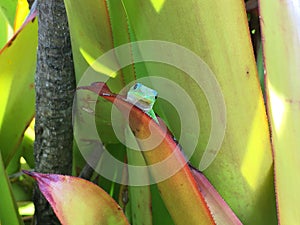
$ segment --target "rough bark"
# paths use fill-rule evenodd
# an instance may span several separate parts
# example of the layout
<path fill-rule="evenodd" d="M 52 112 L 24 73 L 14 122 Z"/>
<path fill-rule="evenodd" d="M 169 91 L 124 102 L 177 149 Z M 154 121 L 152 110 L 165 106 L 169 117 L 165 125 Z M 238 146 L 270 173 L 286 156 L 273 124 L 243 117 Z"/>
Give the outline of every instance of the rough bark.
<path fill-rule="evenodd" d="M 37 66 L 35 79 L 36 99 L 35 144 L 34 142 L 35 164 L 35 170 L 39 172 L 48 173 L 71 174 L 72 166 L 72 149 L 73 141 L 72 118 L 72 106 L 76 83 L 75 78 L 70 39 L 66 13 L 63 0 L 39 0 L 37 5 L 39 25 L 38 32 L 38 41 Z M 48 203 L 41 194 L 37 187 L 34 194 L 34 202 L 36 210 L 35 217 L 35 224 L 41 224 L 45 225 L 52 224 L 59 224 L 59 223 Z"/>

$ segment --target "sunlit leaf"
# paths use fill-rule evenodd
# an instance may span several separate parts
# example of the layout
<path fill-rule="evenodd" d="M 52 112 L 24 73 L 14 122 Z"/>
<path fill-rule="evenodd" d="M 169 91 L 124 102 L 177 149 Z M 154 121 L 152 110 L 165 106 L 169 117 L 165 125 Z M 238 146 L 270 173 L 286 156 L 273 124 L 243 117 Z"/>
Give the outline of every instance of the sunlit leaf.
<path fill-rule="evenodd" d="M 118 91 L 125 85 L 121 71 L 115 71 L 110 68 L 115 68 L 118 63 L 117 58 L 113 54 L 109 63 L 105 64 L 97 61 L 98 58 L 114 47 L 114 39 L 110 22 L 111 18 L 108 11 L 108 6 L 106 1 L 96 0 L 81 1 L 65 0 L 66 9 L 68 17 L 68 21 L 70 29 L 73 56 L 77 82 L 79 83 L 81 78 L 94 79 L 93 81 L 99 81 L 111 78 L 110 86 L 114 91 Z M 102 128 L 98 131 L 103 142 L 108 143 L 119 143 L 112 129 L 109 111 L 111 106 L 107 104 L 97 104 L 95 108 L 91 108 L 88 99 L 84 99 L 84 104 L 80 106 L 74 106 L 90 112 L 91 114 L 97 112 L 95 119 L 97 126 Z M 80 130 L 80 122 L 78 121 L 77 125 Z M 82 136 L 81 139 L 88 139 Z"/>
<path fill-rule="evenodd" d="M 17 0 L 7 1 L 2 1 L 4 0 L 0 1 L 0 45 L 0 49 L 2 48 L 13 35 L 13 28 L 14 20 L 16 9 Z"/>
<path fill-rule="evenodd" d="M 128 224 L 127 220 L 120 207 L 107 193 L 98 186 L 90 182 L 80 178 L 53 174 L 44 174 L 33 172 L 23 171 L 27 174 L 33 177 L 37 180 L 40 190 L 51 205 L 54 211 L 62 224 L 65 225 L 100 224 L 115 225 Z"/>
<path fill-rule="evenodd" d="M 207 0 L 201 1 L 144 1 L 134 0 L 132 1 L 123 1 L 127 14 L 132 33 L 136 40 L 162 40 L 178 44 L 187 48 L 203 59 L 211 69 L 220 86 L 226 105 L 226 132 L 220 151 L 215 159 L 204 172 L 212 183 L 242 221 L 247 224 L 260 224 L 264 225 L 266 220 L 272 223 L 276 223 L 276 210 L 274 196 L 272 162 L 272 154 L 268 131 L 268 126 L 261 91 L 258 80 L 257 71 L 249 34 L 247 18 L 243 1 L 234 0 L 226 1 Z M 218 137 L 214 136 L 211 132 L 216 114 L 211 117 L 211 102 L 204 94 L 208 74 L 200 72 L 194 77 L 202 79 L 202 85 L 201 89 L 190 76 L 175 68 L 161 63 L 145 63 L 147 70 L 147 75 L 163 77 L 175 82 L 191 97 L 197 109 L 197 117 L 191 116 L 188 111 L 181 119 L 188 118 L 193 122 L 198 116 L 201 127 L 196 149 L 191 161 L 195 167 L 202 169 L 201 161 L 203 153 L 209 140 L 213 142 L 219 141 Z M 184 124 L 176 123 L 175 110 L 166 104 L 160 104 L 170 124 L 170 128 L 180 142 L 179 136 L 187 137 L 193 135 L 193 131 L 180 133 L 180 130 Z M 169 49 L 168 59 L 178 63 L 183 63 L 187 68 L 194 67 L 190 59 Z M 163 55 L 166 50 L 152 49 L 153 55 Z M 180 98 L 174 89 L 167 90 L 165 89 L 178 99 Z M 137 72 L 137 79 L 145 75 Z M 219 124 L 218 130 L 225 129 Z M 215 93 L 215 89 L 210 89 L 211 93 Z M 212 154 L 218 149 L 211 149 Z M 240 193 L 239 198 L 236 197 L 236 193 Z M 191 150 L 184 148 L 185 152 Z"/>
<path fill-rule="evenodd" d="M 17 30 L 21 27 L 29 12 L 29 6 L 27 0 L 18 0 L 18 3 L 16 9 L 16 15 L 14 21 L 14 31 L 17 32 Z"/>
<path fill-rule="evenodd" d="M 30 123 L 34 115 L 34 77 L 36 61 L 37 39 L 37 21 L 33 14 L 27 21 L 23 28 L 16 34 L 0 52 L 0 94 L 1 98 L 0 105 L 0 144 L 2 148 L 2 154 L 4 163 L 6 167 L 15 153 L 22 140 L 26 128 Z"/>
<path fill-rule="evenodd" d="M 270 121 L 274 154 L 275 180 L 277 202 L 278 216 L 280 224 L 300 224 L 300 216 L 297 209 L 300 207 L 300 197 L 299 193 L 300 179 L 298 172 L 300 169 L 300 156 L 299 152 L 300 146 L 300 78 L 300 8 L 299 1 L 290 0 L 280 1 L 275 1 L 271 5 L 269 1 L 260 0 L 261 23 L 266 77 L 267 102 Z"/>

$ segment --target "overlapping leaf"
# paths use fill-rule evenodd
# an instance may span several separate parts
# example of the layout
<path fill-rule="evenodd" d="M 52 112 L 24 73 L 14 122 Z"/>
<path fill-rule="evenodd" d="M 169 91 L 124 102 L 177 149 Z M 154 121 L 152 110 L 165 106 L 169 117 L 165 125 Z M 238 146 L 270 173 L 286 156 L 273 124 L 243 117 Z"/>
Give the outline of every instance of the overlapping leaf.
<path fill-rule="evenodd" d="M 18 225 L 23 223 L 18 213 L 18 212 L 14 196 L 13 197 L 12 188 L 10 182 L 6 173 L 4 165 L 2 160 L 1 151 L 0 154 L 0 187 L 1 191 L 0 196 L 1 200 L 0 209 L 0 222 L 4 224 L 14 224 Z"/>
<path fill-rule="evenodd" d="M 128 224 L 127 220 L 120 207 L 106 192 L 96 185 L 83 179 L 75 177 L 52 174 L 44 174 L 32 172 L 27 172 L 25 173 L 33 177 L 37 180 L 40 190 L 51 205 L 60 221 L 64 225 L 98 224 L 117 225 L 123 225 Z"/>
<path fill-rule="evenodd" d="M 12 36 L 14 32 L 13 31 L 14 20 L 16 12 L 16 10 L 17 0 L 7 1 L 1 0 L 0 3 L 0 48 L 1 49 Z"/>
<path fill-rule="evenodd" d="M 227 117 L 226 133 L 221 150 L 215 160 L 205 172 L 216 188 L 245 224 L 265 224 L 266 220 L 272 223 L 276 222 L 274 195 L 272 179 L 272 156 L 265 110 L 257 76 L 257 72 L 248 30 L 245 10 L 243 2 L 235 0 L 224 2 L 207 0 L 207 1 L 167 1 L 123 1 L 132 31 L 137 40 L 153 39 L 174 42 L 190 49 L 203 59 L 210 67 L 214 73 L 220 85 L 226 103 Z M 185 74 L 173 68 L 156 63 L 146 63 L 148 74 L 158 75 L 177 82 L 191 97 L 196 105 L 201 128 L 197 149 L 192 159 L 192 163 L 197 167 L 207 144 L 210 133 L 211 125 L 210 109 L 206 99 L 200 88 Z M 177 62 L 185 62 L 186 66 L 191 64 L 181 55 L 175 55 L 170 51 L 170 58 L 177 58 Z M 172 131 L 178 134 L 181 127 L 170 123 Z M 164 109 L 167 117 L 174 115 L 173 109 Z"/>
<path fill-rule="evenodd" d="M 90 0 L 82 5 L 66 1 L 70 22 L 75 64 L 80 68 L 84 64 L 86 69 L 88 63 L 93 66 L 94 70 L 118 79 L 108 81 L 108 85 L 114 91 L 119 91 L 126 83 L 125 79 L 133 71 L 129 69 L 123 76 L 114 72 L 111 68 L 118 67 L 118 60 L 122 59 L 122 55 L 115 54 L 111 67 L 96 64 L 92 65 L 93 60 L 99 55 L 112 48 L 128 41 L 153 39 L 172 42 L 183 46 L 193 51 L 208 64 L 216 76 L 225 100 L 227 112 L 227 125 L 225 138 L 220 152 L 215 160 L 205 172 L 217 189 L 243 222 L 250 224 L 264 224 L 266 219 L 272 223 L 276 221 L 275 210 L 274 191 L 272 187 L 272 158 L 266 118 L 262 95 L 259 86 L 254 58 L 250 41 L 245 10 L 242 2 L 235 0 L 229 2 L 207 1 L 123 1 L 123 12 L 120 3 L 112 2 L 94 1 Z M 156 63 L 135 64 L 135 74 L 137 79 L 147 75 L 153 75 L 163 77 L 176 82 L 191 98 L 197 107 L 197 116 L 201 124 L 201 128 L 195 153 L 191 161 L 197 168 L 202 157 L 203 152 L 209 140 L 210 132 L 212 128 L 210 105 L 203 92 L 196 83 L 185 74 L 173 67 Z M 193 138 L 193 130 L 181 134 L 178 116 L 173 107 L 159 99 L 158 104 L 165 116 L 161 114 L 167 121 L 172 121 L 170 128 L 177 138 L 181 135 Z M 111 129 L 109 107 L 101 103 L 103 108 L 94 110 L 87 107 L 85 110 L 100 116 L 99 121 L 106 121 L 98 128 L 107 131 L 103 140 L 110 142 L 117 142 Z M 177 55 L 170 51 L 169 58 L 175 61 L 190 65 L 186 58 L 182 55 Z M 132 48 L 132 57 L 136 58 L 142 55 L 138 48 Z M 77 76 L 81 77 L 83 69 L 76 69 Z M 192 124 L 195 119 L 193 116 L 186 116 Z M 173 91 L 174 98 L 180 97 Z M 159 49 L 153 54 L 160 55 Z M 98 81 L 102 81 L 103 76 L 99 76 Z M 96 20 L 92 15 L 101 17 Z M 118 8 L 119 14 L 113 11 Z M 240 193 L 238 198 L 235 193 Z"/>
<path fill-rule="evenodd" d="M 265 64 L 266 74 L 267 103 L 271 126 L 275 165 L 275 183 L 277 195 L 278 215 L 280 224 L 300 224 L 300 216 L 298 212 L 300 205 L 300 197 L 299 193 L 300 179 L 298 173 L 300 166 L 300 157 L 299 153 L 300 143 L 300 75 L 300 10 L 299 1 L 288 0 L 273 2 L 271 5 L 269 1 L 260 0 L 261 23 L 263 40 L 263 51 Z"/>
<path fill-rule="evenodd" d="M 22 140 L 22 138 L 26 128 L 32 120 L 34 113 L 34 76 L 36 61 L 37 35 L 37 21 L 33 14 L 22 27 L 0 52 L 0 94 L 1 98 L 0 105 L 0 144 L 2 148 L 2 154 L 5 167 L 7 165 L 17 149 Z"/>
<path fill-rule="evenodd" d="M 204 199 L 197 186 L 192 174 L 180 149 L 169 134 L 164 132 L 165 130 L 140 109 L 124 100 L 122 97 L 115 96 L 109 92 L 103 92 L 103 90 L 109 91 L 107 87 L 103 88 L 103 83 L 98 82 L 88 86 L 80 87 L 80 89 L 86 89 L 92 91 L 115 104 L 120 111 L 125 115 L 129 115 L 128 119 L 129 125 L 141 149 L 148 167 L 150 167 L 151 175 L 156 182 L 162 198 L 175 224 L 215 224 Z M 149 136 L 152 141 L 147 140 Z M 155 147 L 151 147 L 153 143 Z M 177 202 L 181 204 L 173 204 Z"/>

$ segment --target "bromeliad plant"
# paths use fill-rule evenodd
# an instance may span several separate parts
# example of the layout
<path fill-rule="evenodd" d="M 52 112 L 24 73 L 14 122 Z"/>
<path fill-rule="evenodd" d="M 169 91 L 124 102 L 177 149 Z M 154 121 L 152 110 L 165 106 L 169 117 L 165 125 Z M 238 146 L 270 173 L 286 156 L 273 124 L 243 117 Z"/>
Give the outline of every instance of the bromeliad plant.
<path fill-rule="evenodd" d="M 220 86 L 226 105 L 226 132 L 220 151 L 212 163 L 201 173 L 185 164 L 173 177 L 156 184 L 146 186 L 125 186 L 95 175 L 91 177 L 106 193 L 95 185 L 77 178 L 58 175 L 44 175 L 31 172 L 49 201 L 62 202 L 54 208 L 58 216 L 64 224 L 100 223 L 115 224 L 142 224 L 215 224 L 247 224 L 300 224 L 298 211 L 300 199 L 298 192 L 300 182 L 297 172 L 299 168 L 299 142 L 300 112 L 299 71 L 300 47 L 299 4 L 294 0 L 272 2 L 259 0 L 259 12 L 255 6 L 249 17 L 259 13 L 261 28 L 261 40 L 253 39 L 251 43 L 247 17 L 244 2 L 236 0 L 224 1 L 200 0 L 183 1 L 155 0 L 143 1 L 139 0 L 109 1 L 94 0 L 80 1 L 65 0 L 70 28 L 77 81 L 81 79 L 88 66 L 107 77 L 106 96 L 100 91 L 101 96 L 110 101 L 129 83 L 155 74 L 177 83 L 188 93 L 195 105 L 201 128 L 198 143 L 189 164 L 198 168 L 212 129 L 210 105 L 200 87 L 182 72 L 168 65 L 146 61 L 127 66 L 116 72 L 105 65 L 96 63 L 97 58 L 112 49 L 126 43 L 144 40 L 157 40 L 175 43 L 189 49 L 204 60 L 213 72 Z M 35 65 L 35 51 L 37 40 L 36 19 L 30 17 L 23 29 L 0 51 L 0 83 L 1 87 L 0 134 L 1 163 L 0 168 L 0 186 L 6 191 L 0 193 L 1 199 L 5 199 L 5 206 L 0 203 L 0 221 L 4 224 L 22 224 L 17 212 L 14 197 L 20 200 L 21 191 L 9 182 L 7 174 L 17 177 L 18 182 L 29 177 L 21 175 L 15 176 L 20 169 L 19 157 L 23 156 L 32 169 L 32 159 L 27 151 L 33 145 L 29 132 L 23 135 L 33 116 L 33 76 Z M 178 165 L 185 163 L 179 147 L 171 136 L 167 136 L 158 149 L 141 154 L 120 143 L 113 131 L 110 116 L 111 103 L 99 97 L 94 111 L 87 107 L 83 110 L 94 115 L 99 134 L 108 152 L 120 160 L 136 165 L 148 165 L 161 160 L 175 150 L 178 156 L 170 164 Z M 118 97 L 114 103 L 122 113 L 130 111 L 128 124 L 137 137 L 147 137 L 148 126 L 153 127 L 155 134 L 159 135 L 162 128 L 157 123 L 141 110 Z M 181 135 L 179 119 L 172 106 L 159 98 L 153 108 L 177 139 L 182 135 L 190 136 L 190 132 Z M 252 42 L 257 46 L 254 50 L 259 57 L 262 44 L 265 74 L 264 100 L 258 78 L 256 65 L 262 65 L 262 57 L 255 63 Z M 86 165 L 76 146 L 74 150 L 74 176 Z M 188 64 L 184 55 L 169 54 L 170 59 Z M 143 57 L 143 53 L 137 48 L 131 48 L 132 60 Z M 114 62 L 118 63 L 125 56 L 116 50 Z M 98 93 L 97 84 L 89 85 L 86 89 Z M 82 137 L 88 143 L 95 143 L 92 137 Z M 124 169 L 124 179 L 130 179 L 131 174 Z M 132 134 L 124 128 L 125 141 Z M 147 173 L 143 176 L 149 179 L 157 175 L 151 171 L 151 176 Z M 68 195 L 64 196 L 64 189 L 68 191 Z M 8 209 L 16 213 L 7 214 Z M 66 205 L 62 203 L 67 200 L 71 201 Z M 124 210 L 125 217 L 117 204 Z M 22 191 L 26 186 L 21 182 Z M 27 52 L 26 57 L 19 52 Z M 2 9 L 1 16 L 6 15 Z M 16 124 L 15 118 L 20 118 Z M 256 29 L 251 33 L 260 31 Z"/>

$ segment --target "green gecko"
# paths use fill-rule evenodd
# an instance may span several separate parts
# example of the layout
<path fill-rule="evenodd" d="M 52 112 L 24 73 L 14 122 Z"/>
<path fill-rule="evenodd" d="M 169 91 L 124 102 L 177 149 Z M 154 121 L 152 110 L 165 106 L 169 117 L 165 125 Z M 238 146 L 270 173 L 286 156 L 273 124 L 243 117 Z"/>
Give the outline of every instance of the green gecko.
<path fill-rule="evenodd" d="M 126 101 L 127 101 L 133 104 L 140 109 L 150 116 L 154 121 L 159 124 L 159 122 L 157 118 L 153 109 L 152 109 L 155 102 L 157 98 L 158 93 L 154 90 L 148 87 L 147 87 L 140 83 L 137 83 L 128 90 Z M 179 147 L 183 154 L 186 159 L 188 158 L 185 156 L 181 146 L 174 136 L 170 133 L 170 136 Z"/>
<path fill-rule="evenodd" d="M 147 114 L 157 123 L 159 123 L 157 118 L 153 109 L 153 106 L 157 98 L 158 93 L 154 90 L 145 86 L 141 83 L 137 83 L 129 89 L 126 100 L 139 108 Z"/>

